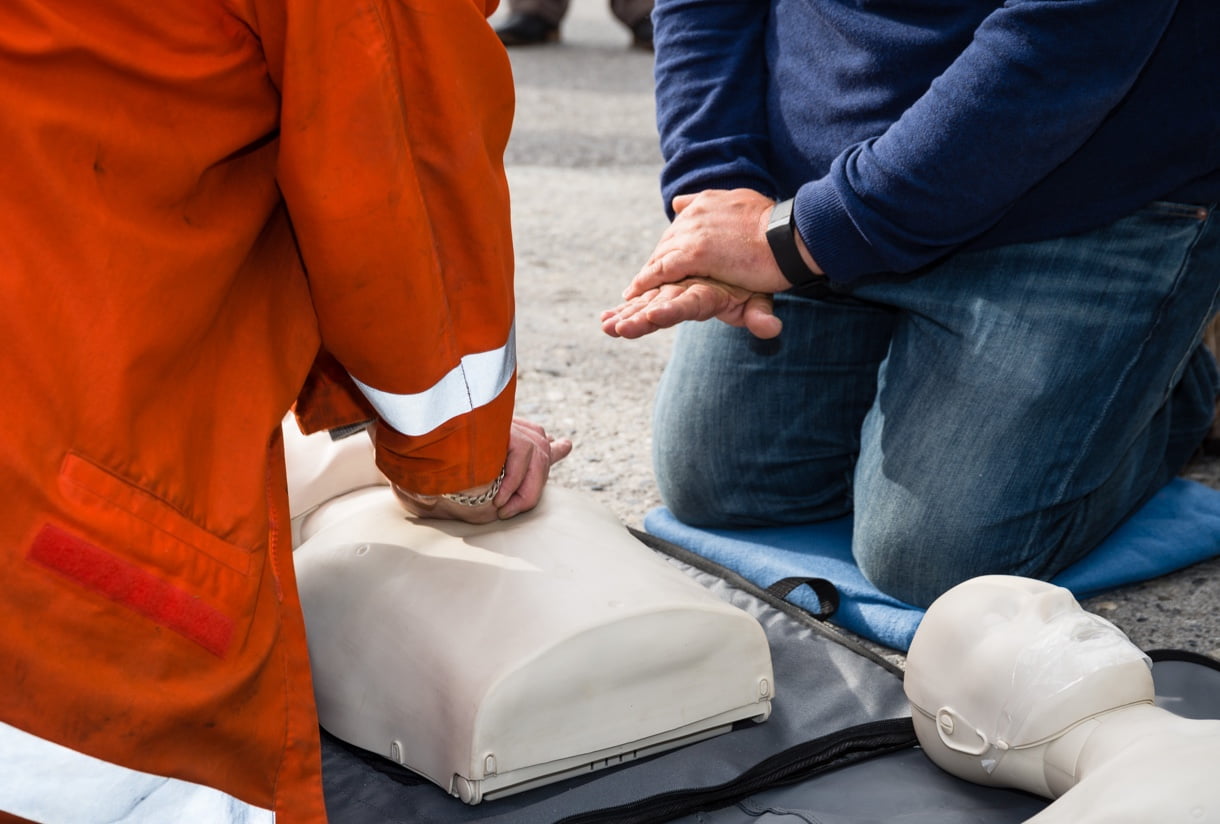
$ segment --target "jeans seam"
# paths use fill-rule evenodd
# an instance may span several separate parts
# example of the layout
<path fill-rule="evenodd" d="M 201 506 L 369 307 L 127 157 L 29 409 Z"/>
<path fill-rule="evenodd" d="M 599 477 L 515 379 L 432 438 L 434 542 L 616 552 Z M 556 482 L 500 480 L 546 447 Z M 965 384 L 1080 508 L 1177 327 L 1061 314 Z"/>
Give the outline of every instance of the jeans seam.
<path fill-rule="evenodd" d="M 1155 331 L 1164 324 L 1165 308 L 1180 289 L 1189 263 L 1197 246 L 1206 233 L 1207 225 L 1213 217 L 1210 210 L 1204 219 L 1200 221 L 1199 229 L 1182 258 L 1171 288 L 1165 294 L 1158 307 L 1155 319 L 1142 341 L 1139 349 L 1129 361 L 1118 380 L 1114 384 L 1111 392 L 1090 430 L 1082 442 L 1075 459 L 1068 468 L 1052 501 L 1038 516 L 1031 538 L 1040 534 L 1047 518 L 1053 509 L 1063 503 L 1067 488 L 1095 440 L 1102 422 L 1106 419 L 1115 402 L 1121 388 L 1126 384 L 1136 364 L 1155 336 Z"/>

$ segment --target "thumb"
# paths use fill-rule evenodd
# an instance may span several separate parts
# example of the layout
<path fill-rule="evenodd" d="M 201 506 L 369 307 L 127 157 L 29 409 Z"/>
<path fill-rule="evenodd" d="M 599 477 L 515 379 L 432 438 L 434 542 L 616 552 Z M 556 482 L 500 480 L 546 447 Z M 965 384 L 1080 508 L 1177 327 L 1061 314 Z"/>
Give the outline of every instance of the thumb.
<path fill-rule="evenodd" d="M 743 312 L 743 320 L 748 330 L 756 337 L 762 339 L 770 339 L 778 336 L 782 329 L 782 322 L 774 313 L 774 304 L 771 295 L 755 293 L 748 299 Z"/>

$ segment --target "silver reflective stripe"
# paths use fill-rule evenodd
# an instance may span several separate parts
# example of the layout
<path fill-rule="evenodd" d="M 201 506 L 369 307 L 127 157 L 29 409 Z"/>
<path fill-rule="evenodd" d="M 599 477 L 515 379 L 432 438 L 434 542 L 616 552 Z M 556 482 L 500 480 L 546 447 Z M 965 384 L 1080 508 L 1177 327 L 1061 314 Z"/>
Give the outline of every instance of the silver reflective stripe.
<path fill-rule="evenodd" d="M 274 811 L 247 804 L 217 789 L 181 780 L 154 775 L 107 762 L 43 739 L 0 722 L 0 810 L 42 824 L 163 824 L 167 822 L 204 822 L 220 824 L 274 824 Z"/>
<path fill-rule="evenodd" d="M 449 420 L 488 404 L 500 395 L 508 384 L 515 369 L 515 322 L 503 347 L 462 357 L 459 365 L 424 392 L 409 394 L 392 394 L 371 387 L 353 378 L 360 389 L 381 417 L 398 432 L 414 436 L 427 434 Z"/>

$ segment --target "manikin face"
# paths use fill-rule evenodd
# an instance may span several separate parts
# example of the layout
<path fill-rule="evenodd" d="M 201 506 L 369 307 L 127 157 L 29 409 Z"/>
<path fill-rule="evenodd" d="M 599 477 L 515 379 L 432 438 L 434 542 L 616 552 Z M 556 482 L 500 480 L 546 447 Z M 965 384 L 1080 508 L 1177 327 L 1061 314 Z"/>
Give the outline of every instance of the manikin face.
<path fill-rule="evenodd" d="M 981 576 L 953 588 L 932 604 L 914 639 L 908 658 L 905 687 L 915 711 L 935 720 L 939 743 L 950 750 L 976 758 L 988 774 L 1006 750 L 1031 745 L 1059 734 L 1081 720 L 1153 694 L 1146 657 L 1111 623 L 1082 609 L 1068 590 L 1044 582 L 1012 576 Z"/>

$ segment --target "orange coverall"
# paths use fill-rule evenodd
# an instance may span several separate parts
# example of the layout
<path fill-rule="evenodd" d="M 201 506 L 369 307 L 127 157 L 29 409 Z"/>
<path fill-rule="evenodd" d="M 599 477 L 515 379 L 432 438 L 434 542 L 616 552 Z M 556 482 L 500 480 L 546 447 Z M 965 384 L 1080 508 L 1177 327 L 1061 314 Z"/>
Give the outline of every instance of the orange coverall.
<path fill-rule="evenodd" d="M 80 798 L 78 778 L 93 769 L 120 783 L 167 776 L 160 789 L 234 809 L 250 820 L 324 821 L 318 736 L 302 621 L 295 591 L 278 426 L 293 402 L 307 432 L 372 417 L 350 374 L 379 398 L 372 405 L 403 427 L 377 423 L 378 464 L 401 487 L 425 494 L 454 491 L 492 481 L 505 461 L 515 387 L 511 233 L 502 157 L 511 125 L 514 97 L 508 59 L 486 20 L 496 0 L 7 0 L 0 5 L 0 658 L 0 752 L 22 766 L 0 776 L 0 815 L 92 821 L 109 797 Z"/>

